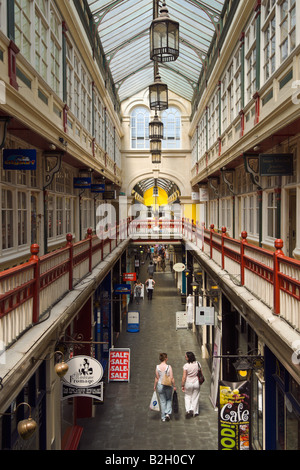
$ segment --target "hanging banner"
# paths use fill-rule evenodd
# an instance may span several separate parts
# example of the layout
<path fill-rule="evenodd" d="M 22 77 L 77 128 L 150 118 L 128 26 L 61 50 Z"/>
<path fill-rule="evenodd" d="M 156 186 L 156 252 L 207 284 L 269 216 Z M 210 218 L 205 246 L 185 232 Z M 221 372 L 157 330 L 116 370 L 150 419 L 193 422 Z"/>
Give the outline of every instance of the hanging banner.
<path fill-rule="evenodd" d="M 120 381 L 129 382 L 130 372 L 130 349 L 120 349 L 114 348 L 109 350 L 109 361 L 108 378 L 108 382 L 116 381 Z"/>
<path fill-rule="evenodd" d="M 114 293 L 117 294 L 131 294 L 131 285 L 129 284 L 118 284 L 114 286 Z"/>
<path fill-rule="evenodd" d="M 98 184 L 91 184 L 91 192 L 94 193 L 104 193 L 105 189 L 105 184 L 100 184 L 96 183 Z"/>
<path fill-rule="evenodd" d="M 3 149 L 3 170 L 36 170 L 36 149 Z"/>
<path fill-rule="evenodd" d="M 67 374 L 62 379 L 62 399 L 78 396 L 84 397 L 88 397 L 103 401 L 103 382 L 100 382 L 103 376 L 103 369 L 101 364 L 95 359 L 89 356 L 77 355 L 66 362 L 69 368 Z"/>
<path fill-rule="evenodd" d="M 218 445 L 219 450 L 250 450 L 250 419 L 251 415 L 250 402 L 250 381 L 238 382 L 233 382 L 219 381 L 219 422 Z"/>
<path fill-rule="evenodd" d="M 74 177 L 73 180 L 73 187 L 76 188 L 81 188 L 79 189 L 87 188 L 91 188 L 91 178 L 89 177 Z"/>

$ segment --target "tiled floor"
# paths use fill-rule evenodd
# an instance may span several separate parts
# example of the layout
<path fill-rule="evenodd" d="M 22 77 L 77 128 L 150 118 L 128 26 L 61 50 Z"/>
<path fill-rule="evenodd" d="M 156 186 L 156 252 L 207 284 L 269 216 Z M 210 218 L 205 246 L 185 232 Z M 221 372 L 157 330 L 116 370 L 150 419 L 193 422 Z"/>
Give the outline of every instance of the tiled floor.
<path fill-rule="evenodd" d="M 174 278 L 168 266 L 165 273 L 154 273 L 156 284 L 152 302 L 144 298 L 138 306 L 134 303 L 129 304 L 129 310 L 140 310 L 140 328 L 138 333 L 127 333 L 125 324 L 115 347 L 122 348 L 130 348 L 131 361 L 130 366 L 131 371 L 129 383 L 119 382 L 111 382 L 105 385 L 104 403 L 96 407 L 96 414 L 94 418 L 79 420 L 78 424 L 84 427 L 80 445 L 80 450 L 179 450 L 217 450 L 217 413 L 213 408 L 209 397 L 210 391 L 209 371 L 205 360 L 201 359 L 200 347 L 192 331 L 185 329 L 176 329 L 176 312 L 184 309 L 174 283 Z M 172 365 L 179 396 L 179 413 L 168 422 L 161 422 L 159 413 L 148 410 L 153 390 L 155 368 L 159 361 L 159 352 L 168 352 L 168 363 Z M 204 374 L 207 378 L 201 389 L 200 406 L 200 416 L 190 419 L 185 419 L 184 398 L 180 388 L 185 351 L 193 351 L 203 367 Z M 141 281 L 145 283 L 146 262 L 142 269 L 140 276 Z"/>

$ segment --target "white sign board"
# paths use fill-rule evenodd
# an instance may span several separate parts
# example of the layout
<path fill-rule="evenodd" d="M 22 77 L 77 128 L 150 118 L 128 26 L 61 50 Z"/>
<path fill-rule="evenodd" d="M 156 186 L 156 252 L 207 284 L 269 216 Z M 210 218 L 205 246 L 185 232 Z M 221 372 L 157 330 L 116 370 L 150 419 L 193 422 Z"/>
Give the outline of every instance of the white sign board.
<path fill-rule="evenodd" d="M 185 264 L 181 263 L 175 263 L 177 264 L 173 265 L 173 270 L 175 270 L 177 272 L 181 272 L 185 270 Z"/>
<path fill-rule="evenodd" d="M 128 311 L 127 316 L 127 331 L 130 332 L 137 332 L 139 331 L 140 315 L 138 311 Z"/>
<path fill-rule="evenodd" d="M 180 312 L 176 312 L 176 329 L 188 328 L 187 316 L 187 312 L 185 311 L 178 311 Z"/>
<path fill-rule="evenodd" d="M 208 189 L 204 188 L 200 188 L 199 192 L 200 198 L 200 202 L 207 202 L 209 199 Z"/>
<path fill-rule="evenodd" d="M 213 325 L 215 324 L 215 320 L 214 307 L 196 307 L 196 325 Z"/>
<path fill-rule="evenodd" d="M 62 399 L 78 396 L 94 398 L 100 401 L 103 401 L 103 382 L 100 382 L 103 376 L 103 367 L 97 360 L 89 356 L 81 355 L 77 355 L 66 362 L 69 368 L 67 374 L 62 379 Z"/>

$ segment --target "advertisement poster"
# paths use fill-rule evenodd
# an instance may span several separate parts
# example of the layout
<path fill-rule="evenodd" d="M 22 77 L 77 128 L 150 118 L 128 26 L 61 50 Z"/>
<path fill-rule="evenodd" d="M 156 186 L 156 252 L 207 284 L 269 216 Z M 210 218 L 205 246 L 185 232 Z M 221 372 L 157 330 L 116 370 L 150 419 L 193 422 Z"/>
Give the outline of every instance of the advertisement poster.
<path fill-rule="evenodd" d="M 251 414 L 250 405 L 250 381 L 234 382 L 219 381 L 219 421 L 218 450 L 250 450 L 250 418 Z"/>
<path fill-rule="evenodd" d="M 115 348 L 109 350 L 109 363 L 108 378 L 108 382 L 117 381 L 122 381 L 129 382 L 130 372 L 130 349 L 119 349 Z"/>

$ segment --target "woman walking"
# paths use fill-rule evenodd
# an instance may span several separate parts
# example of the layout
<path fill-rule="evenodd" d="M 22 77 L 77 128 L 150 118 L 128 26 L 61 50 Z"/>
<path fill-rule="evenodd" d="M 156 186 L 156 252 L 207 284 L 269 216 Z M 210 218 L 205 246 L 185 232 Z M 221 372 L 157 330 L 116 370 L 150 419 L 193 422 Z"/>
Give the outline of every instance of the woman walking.
<path fill-rule="evenodd" d="M 154 390 L 158 389 L 157 390 L 160 400 L 161 414 L 161 418 L 162 422 L 170 420 L 170 416 L 172 412 L 172 396 L 173 386 L 175 391 L 176 389 L 175 384 L 172 367 L 167 364 L 168 358 L 167 353 L 161 353 L 159 357 L 160 361 L 160 364 L 156 366 L 156 371 L 154 385 Z M 165 374 L 170 380 L 170 386 L 163 384 L 165 378 Z"/>
<path fill-rule="evenodd" d="M 185 358 L 187 362 L 183 367 L 182 386 L 182 390 L 185 394 L 185 400 L 186 418 L 189 418 L 193 416 L 197 416 L 199 413 L 199 408 L 200 386 L 198 376 L 198 363 L 193 352 L 186 352 Z"/>

